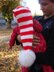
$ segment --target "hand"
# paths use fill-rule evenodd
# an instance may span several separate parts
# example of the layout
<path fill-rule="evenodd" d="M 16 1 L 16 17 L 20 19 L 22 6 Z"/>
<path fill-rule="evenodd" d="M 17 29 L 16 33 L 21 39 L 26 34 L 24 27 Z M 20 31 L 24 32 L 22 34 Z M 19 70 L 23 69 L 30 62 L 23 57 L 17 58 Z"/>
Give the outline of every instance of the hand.
<path fill-rule="evenodd" d="M 19 34 L 17 37 L 17 39 L 20 43 L 21 42 L 21 38 Z"/>
<path fill-rule="evenodd" d="M 39 43 L 40 45 L 40 38 L 39 37 L 34 35 L 33 38 L 33 45 L 34 49 Z"/>

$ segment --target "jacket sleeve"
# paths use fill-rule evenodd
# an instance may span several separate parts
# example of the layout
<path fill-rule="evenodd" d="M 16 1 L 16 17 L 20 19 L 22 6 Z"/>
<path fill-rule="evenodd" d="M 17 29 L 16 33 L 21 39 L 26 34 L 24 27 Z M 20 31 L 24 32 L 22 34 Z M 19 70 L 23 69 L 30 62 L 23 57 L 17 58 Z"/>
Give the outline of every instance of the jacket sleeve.
<path fill-rule="evenodd" d="M 46 51 L 47 45 L 46 47 L 46 42 L 44 38 L 41 33 L 39 34 L 40 40 L 40 44 L 36 46 L 36 53 L 44 53 Z"/>
<path fill-rule="evenodd" d="M 42 26 L 37 20 L 33 19 L 34 26 L 33 24 L 34 28 L 34 30 L 40 33 L 41 32 L 42 32 L 43 27 Z"/>
<path fill-rule="evenodd" d="M 16 31 L 19 31 L 19 28 L 17 27 L 15 28 L 14 28 L 12 33 L 11 36 L 9 43 L 10 47 L 14 46 L 15 42 L 16 39 L 18 34 L 20 33 Z"/>
<path fill-rule="evenodd" d="M 38 21 L 34 19 L 33 21 L 34 23 L 34 27 L 35 33 L 34 33 L 36 37 L 37 35 L 40 39 L 40 44 L 36 45 L 35 51 L 37 52 L 35 53 L 44 52 L 46 51 L 46 42 L 41 32 L 42 32 L 43 27 L 42 26 Z"/>

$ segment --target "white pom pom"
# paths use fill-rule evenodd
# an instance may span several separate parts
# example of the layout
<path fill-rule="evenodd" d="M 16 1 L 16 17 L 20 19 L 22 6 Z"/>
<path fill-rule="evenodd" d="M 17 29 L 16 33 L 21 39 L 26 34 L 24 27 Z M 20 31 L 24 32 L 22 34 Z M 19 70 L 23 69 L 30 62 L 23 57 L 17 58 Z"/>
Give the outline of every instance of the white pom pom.
<path fill-rule="evenodd" d="M 36 58 L 36 57 L 35 53 L 31 50 L 22 50 L 19 54 L 19 59 L 18 57 L 19 61 L 19 64 L 20 62 L 21 66 L 28 67 L 30 67 L 34 62 Z"/>

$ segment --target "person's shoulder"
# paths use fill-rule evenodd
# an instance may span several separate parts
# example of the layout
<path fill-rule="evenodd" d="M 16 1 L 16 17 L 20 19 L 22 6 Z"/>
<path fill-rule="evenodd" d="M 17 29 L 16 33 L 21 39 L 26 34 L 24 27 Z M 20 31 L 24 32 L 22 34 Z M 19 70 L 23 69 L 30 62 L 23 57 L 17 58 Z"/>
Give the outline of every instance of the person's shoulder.
<path fill-rule="evenodd" d="M 40 20 L 44 17 L 42 16 L 34 16 L 33 18 L 39 21 Z"/>

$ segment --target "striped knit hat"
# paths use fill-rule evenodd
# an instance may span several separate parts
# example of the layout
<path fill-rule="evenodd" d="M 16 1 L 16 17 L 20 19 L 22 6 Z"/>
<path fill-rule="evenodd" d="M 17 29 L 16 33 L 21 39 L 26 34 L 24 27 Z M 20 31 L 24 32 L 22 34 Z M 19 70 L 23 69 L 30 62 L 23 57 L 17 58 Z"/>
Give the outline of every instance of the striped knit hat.
<path fill-rule="evenodd" d="M 28 49 L 32 49 L 33 35 L 33 20 L 32 15 L 29 9 L 25 7 L 21 6 L 18 7 L 13 10 L 13 15 L 15 19 L 15 20 L 18 24 L 20 28 L 21 41 L 24 49 L 27 50 Z"/>

